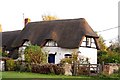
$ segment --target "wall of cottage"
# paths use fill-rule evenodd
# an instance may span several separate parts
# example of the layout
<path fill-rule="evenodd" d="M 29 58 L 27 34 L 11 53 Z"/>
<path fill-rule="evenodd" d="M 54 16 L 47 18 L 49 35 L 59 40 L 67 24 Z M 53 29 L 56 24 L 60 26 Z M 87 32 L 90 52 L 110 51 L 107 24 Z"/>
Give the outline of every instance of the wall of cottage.
<path fill-rule="evenodd" d="M 52 47 L 54 45 L 55 42 L 52 41 L 52 43 L 50 40 L 49 44 L 52 45 L 52 46 L 46 46 L 41 49 L 49 54 L 55 54 L 55 64 L 56 64 L 60 63 L 61 59 L 65 58 L 65 54 L 70 54 L 74 52 L 74 51 L 79 52 L 78 55 L 79 55 L 78 59 L 79 61 L 79 58 L 84 58 L 82 59 L 88 58 L 90 63 L 93 64 L 97 64 L 97 49 L 95 48 L 96 46 L 94 42 L 94 38 L 93 40 L 92 38 L 90 43 L 89 41 L 89 45 L 91 42 L 91 46 L 92 47 L 94 48 L 87 47 L 86 46 L 86 42 L 84 41 L 88 38 L 85 37 L 81 45 L 82 46 L 84 47 L 80 47 L 76 49 L 68 49 L 55 46 L 56 47 Z M 23 46 L 19 48 L 19 52 L 21 55 L 22 56 L 18 58 L 21 58 L 23 61 L 24 59 L 24 51 L 26 47 L 24 46 L 29 46 L 31 44 L 30 41 L 26 41 L 23 45 Z"/>
<path fill-rule="evenodd" d="M 41 49 L 49 54 L 56 54 L 55 57 L 55 64 L 56 64 L 60 63 L 61 59 L 62 59 L 66 56 L 63 55 L 67 54 L 70 54 L 74 51 L 79 49 L 66 49 L 58 47 L 44 47 Z"/>
<path fill-rule="evenodd" d="M 64 58 L 65 58 L 65 54 L 70 54 L 74 52 L 75 51 L 79 52 L 78 51 L 82 53 L 78 53 L 79 57 L 80 58 L 88 58 L 91 64 L 97 64 L 97 49 L 84 47 L 80 47 L 77 49 L 66 49 L 58 47 L 43 47 L 43 49 L 42 47 L 43 51 L 47 52 L 49 54 L 56 54 L 55 57 L 55 64 L 61 63 L 60 62 L 60 60 Z"/>

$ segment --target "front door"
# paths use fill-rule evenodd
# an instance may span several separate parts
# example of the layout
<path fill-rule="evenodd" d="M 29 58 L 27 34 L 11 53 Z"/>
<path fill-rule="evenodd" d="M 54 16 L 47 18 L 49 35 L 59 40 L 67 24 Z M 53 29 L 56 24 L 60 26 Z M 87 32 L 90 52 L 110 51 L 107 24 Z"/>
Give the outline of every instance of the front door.
<path fill-rule="evenodd" d="M 55 54 L 49 54 L 48 59 L 48 63 L 55 63 Z"/>

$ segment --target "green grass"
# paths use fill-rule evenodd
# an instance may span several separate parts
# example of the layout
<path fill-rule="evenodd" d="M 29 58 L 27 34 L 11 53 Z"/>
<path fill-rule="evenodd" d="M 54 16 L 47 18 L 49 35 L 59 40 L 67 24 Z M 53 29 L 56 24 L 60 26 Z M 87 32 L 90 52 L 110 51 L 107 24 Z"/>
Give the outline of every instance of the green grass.
<path fill-rule="evenodd" d="M 0 72 L 1 73 L 2 73 L 2 77 L 3 79 L 1 80 L 27 80 L 25 79 L 30 80 L 32 79 L 33 80 L 33 78 L 42 78 L 42 80 L 45 80 L 47 79 L 43 79 L 46 78 L 48 79 L 46 80 L 49 80 L 51 79 L 49 78 L 52 78 L 51 80 L 54 80 L 53 79 L 53 78 L 58 80 L 67 80 L 65 79 L 70 80 L 120 80 L 119 78 L 115 79 L 117 78 L 111 78 L 113 79 L 106 77 L 102 77 L 104 76 L 100 77 L 96 76 L 92 77 L 88 76 L 69 76 L 61 75 L 47 74 L 32 73 L 28 72 L 20 72 L 8 71 L 4 71 L 6 72 Z M 40 79 L 35 79 L 38 80 Z M 30 79 L 27 79 L 28 78 Z"/>
<path fill-rule="evenodd" d="M 61 75 L 47 74 L 31 73 L 29 72 L 16 72 L 12 71 L 8 71 L 6 72 L 2 72 L 2 78 L 91 78 L 87 76 L 69 76 Z"/>

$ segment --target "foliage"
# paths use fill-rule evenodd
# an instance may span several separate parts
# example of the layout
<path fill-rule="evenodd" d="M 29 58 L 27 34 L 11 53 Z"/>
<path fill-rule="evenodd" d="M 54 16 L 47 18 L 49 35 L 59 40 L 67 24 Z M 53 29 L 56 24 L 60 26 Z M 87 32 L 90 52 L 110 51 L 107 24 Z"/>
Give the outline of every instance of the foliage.
<path fill-rule="evenodd" d="M 60 62 L 62 65 L 66 63 L 72 64 L 72 59 L 70 58 L 63 58 L 63 60 L 62 58 Z"/>
<path fill-rule="evenodd" d="M 62 67 L 58 66 L 55 64 L 33 64 L 32 67 L 32 72 L 36 73 L 49 74 L 50 74 L 50 73 L 59 75 L 60 74 L 64 74 L 64 69 Z"/>
<path fill-rule="evenodd" d="M 35 46 L 32 45 L 28 46 L 25 50 L 25 61 L 29 63 L 33 63 L 37 64 L 46 63 L 47 61 L 47 54 L 43 52 L 42 51 L 40 47 L 39 46 Z"/>
<path fill-rule="evenodd" d="M 111 46 L 107 48 L 109 49 L 108 50 L 115 52 L 120 53 L 120 43 L 116 41 L 117 42 L 112 42 Z"/>
<path fill-rule="evenodd" d="M 100 34 L 99 37 L 98 42 L 99 44 L 101 52 L 102 51 L 106 51 L 107 47 L 104 42 L 104 40 L 102 36 Z"/>
<path fill-rule="evenodd" d="M 72 64 L 74 62 L 81 63 L 81 64 L 85 63 L 89 63 L 89 58 L 79 57 L 79 61 L 78 58 L 78 53 L 75 51 L 73 51 L 72 56 L 71 58 L 65 58 L 61 59 L 60 63 L 62 64 L 67 63 Z"/>
<path fill-rule="evenodd" d="M 80 75 L 88 75 L 89 74 L 89 70 L 88 70 L 87 66 L 80 66 L 79 65 L 77 74 Z"/>
<path fill-rule="evenodd" d="M 15 61 L 12 59 L 6 61 L 6 66 L 8 71 L 14 71 L 15 65 Z"/>
<path fill-rule="evenodd" d="M 116 53 L 118 52 L 106 51 L 99 51 L 98 54 L 98 59 L 99 63 L 102 63 L 103 60 L 105 63 L 120 63 L 120 54 Z"/>
<path fill-rule="evenodd" d="M 43 22 L 44 21 L 56 20 L 59 19 L 55 16 L 49 15 L 42 15 Z"/>
<path fill-rule="evenodd" d="M 8 54 L 6 52 L 2 52 L 2 57 L 8 57 Z"/>
<path fill-rule="evenodd" d="M 66 63 L 72 64 L 72 62 L 77 61 L 78 61 L 78 53 L 75 51 L 73 51 L 72 56 L 71 58 L 65 58 L 61 59 L 61 60 L 60 62 L 63 66 L 65 62 Z"/>
<path fill-rule="evenodd" d="M 104 41 L 102 37 L 103 36 L 98 36 L 100 37 L 98 43 L 99 41 L 100 49 L 98 52 L 98 63 L 102 63 L 103 60 L 105 63 L 120 63 L 120 53 L 119 55 L 120 51 L 120 46 L 118 42 L 112 43 L 110 47 L 107 48 L 105 44 L 104 45 Z"/>
<path fill-rule="evenodd" d="M 15 62 L 16 66 L 15 67 L 15 71 L 26 72 L 31 72 L 31 65 L 28 63 L 23 62 L 19 61 L 17 61 Z"/>
<path fill-rule="evenodd" d="M 0 47 L 0 56 L 2 56 L 2 47 Z"/>
<path fill-rule="evenodd" d="M 73 50 L 72 57 L 73 62 L 78 60 L 78 54 L 75 50 L 74 52 Z"/>

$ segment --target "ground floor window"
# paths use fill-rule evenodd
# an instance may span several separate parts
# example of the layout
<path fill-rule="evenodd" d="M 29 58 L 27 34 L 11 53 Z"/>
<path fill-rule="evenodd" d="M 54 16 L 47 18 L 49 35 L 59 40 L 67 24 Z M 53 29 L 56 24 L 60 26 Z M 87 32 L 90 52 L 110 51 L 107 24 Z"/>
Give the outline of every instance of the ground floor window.
<path fill-rule="evenodd" d="M 64 54 L 65 58 L 72 58 L 72 55 L 70 54 L 65 54 L 65 56 Z"/>

